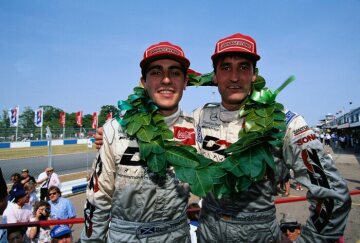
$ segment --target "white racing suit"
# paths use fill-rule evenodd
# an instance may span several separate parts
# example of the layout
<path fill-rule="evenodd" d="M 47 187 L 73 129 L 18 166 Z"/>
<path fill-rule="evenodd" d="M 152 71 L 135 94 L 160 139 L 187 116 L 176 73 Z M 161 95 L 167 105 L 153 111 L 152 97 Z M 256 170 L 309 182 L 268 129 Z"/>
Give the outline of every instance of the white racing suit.
<path fill-rule="evenodd" d="M 286 136 L 284 141 L 283 154 L 289 167 L 293 168 L 297 180 L 309 189 L 308 195 L 310 204 L 311 215 L 303 229 L 297 242 L 330 242 L 337 239 L 343 234 L 351 204 L 348 190 L 345 182 L 338 173 L 330 156 L 325 153 L 322 145 L 319 140 L 313 139 L 314 134 L 312 130 L 308 128 L 302 117 L 294 114 L 288 121 Z M 274 203 L 273 187 L 274 180 L 265 175 L 264 179 L 253 185 L 245 191 L 239 194 L 235 200 L 229 197 L 217 199 L 210 192 L 203 200 L 200 215 L 200 225 L 197 231 L 198 243 L 208 242 L 281 242 L 281 232 L 276 219 L 276 211 Z M 196 136 L 199 148 L 202 154 L 211 159 L 220 162 L 224 160 L 224 149 L 238 140 L 238 134 L 243 121 L 238 118 L 238 111 L 228 111 L 219 104 L 211 104 L 195 110 L 193 114 L 195 122 Z"/>
<path fill-rule="evenodd" d="M 117 120 L 113 119 L 104 125 L 104 142 L 94 162 L 92 169 L 92 175 L 87 188 L 87 200 L 84 211 L 85 217 L 85 227 L 81 236 L 81 242 L 162 242 L 190 242 L 189 226 L 187 222 L 186 213 L 189 195 L 189 189 L 188 185 L 179 181 L 172 170 L 168 169 L 165 179 L 147 170 L 146 163 L 139 158 L 139 150 L 137 141 L 124 134 Z M 164 119 L 174 134 L 175 139 L 189 145 L 195 145 L 195 133 L 192 118 L 184 116 L 179 110 L 174 114 Z"/>

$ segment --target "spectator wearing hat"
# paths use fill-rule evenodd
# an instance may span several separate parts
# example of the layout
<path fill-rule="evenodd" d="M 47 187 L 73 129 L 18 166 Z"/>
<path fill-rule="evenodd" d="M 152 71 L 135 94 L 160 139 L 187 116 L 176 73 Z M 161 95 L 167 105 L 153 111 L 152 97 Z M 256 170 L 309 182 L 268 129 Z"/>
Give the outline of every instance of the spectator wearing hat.
<path fill-rule="evenodd" d="M 36 181 L 34 177 L 29 174 L 29 170 L 27 169 L 23 169 L 21 172 L 21 182 L 24 186 L 27 182 L 31 182 L 35 184 L 36 184 Z"/>
<path fill-rule="evenodd" d="M 52 243 L 71 243 L 73 242 L 72 237 L 71 230 L 69 226 L 65 225 L 57 225 L 51 230 L 50 235 L 52 238 Z"/>
<path fill-rule="evenodd" d="M 295 242 L 298 237 L 299 237 L 301 230 L 301 224 L 297 222 L 296 218 L 293 216 L 289 214 L 283 214 L 283 218 L 280 221 L 280 228 L 282 232 L 282 241 L 280 242 L 284 243 Z"/>
<path fill-rule="evenodd" d="M 3 222 L 8 223 L 29 222 L 32 214 L 31 209 L 28 205 L 26 205 L 29 201 L 29 194 L 22 188 L 16 191 L 14 195 L 14 202 L 10 202 L 5 210 L 3 214 Z"/>
<path fill-rule="evenodd" d="M 48 193 L 50 199 L 49 203 L 51 207 L 51 213 L 50 215 L 51 219 L 68 219 L 75 218 L 76 216 L 76 212 L 75 208 L 73 204 L 69 199 L 61 197 L 61 192 L 59 188 L 55 186 L 53 186 L 49 188 Z"/>

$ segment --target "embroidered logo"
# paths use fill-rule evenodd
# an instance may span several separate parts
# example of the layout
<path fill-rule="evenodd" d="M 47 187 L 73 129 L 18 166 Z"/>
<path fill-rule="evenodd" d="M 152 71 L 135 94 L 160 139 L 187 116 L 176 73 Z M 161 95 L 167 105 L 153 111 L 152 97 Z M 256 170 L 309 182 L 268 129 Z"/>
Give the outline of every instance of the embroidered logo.
<path fill-rule="evenodd" d="M 176 139 L 180 140 L 183 144 L 188 145 L 195 145 L 195 131 L 193 128 L 189 128 L 183 127 L 174 126 L 174 135 L 175 139 Z"/>

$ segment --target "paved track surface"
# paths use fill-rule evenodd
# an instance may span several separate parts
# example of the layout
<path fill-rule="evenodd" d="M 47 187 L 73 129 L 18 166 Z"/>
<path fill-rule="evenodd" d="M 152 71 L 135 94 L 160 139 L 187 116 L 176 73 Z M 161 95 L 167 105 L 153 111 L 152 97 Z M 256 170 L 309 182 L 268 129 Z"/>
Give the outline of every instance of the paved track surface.
<path fill-rule="evenodd" d="M 91 166 L 97 152 L 89 152 L 87 153 L 81 153 L 62 155 L 58 155 L 52 156 L 52 165 L 55 169 L 55 172 L 59 175 L 64 175 L 66 174 L 87 171 Z M 48 167 L 48 159 L 47 155 L 42 157 L 28 158 L 21 159 L 5 160 L 0 160 L 0 166 L 2 170 L 4 177 L 9 184 L 10 182 L 10 177 L 12 173 L 19 172 L 24 168 L 28 168 L 31 175 L 37 178 L 40 173 L 43 172 L 46 167 Z"/>

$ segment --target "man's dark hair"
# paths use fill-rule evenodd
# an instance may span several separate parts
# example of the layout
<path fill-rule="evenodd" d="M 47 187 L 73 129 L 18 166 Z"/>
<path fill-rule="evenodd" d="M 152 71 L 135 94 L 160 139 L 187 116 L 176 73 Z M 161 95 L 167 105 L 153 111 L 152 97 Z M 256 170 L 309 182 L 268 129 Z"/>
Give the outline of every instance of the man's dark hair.
<path fill-rule="evenodd" d="M 56 191 L 61 197 L 61 189 L 60 191 L 59 187 L 55 186 L 52 186 L 48 188 L 48 193 L 52 192 L 50 191 Z"/>
<path fill-rule="evenodd" d="M 17 181 L 15 182 L 20 182 L 21 178 L 21 175 L 18 173 L 14 173 L 10 176 L 13 177 L 15 177 L 13 178 Z"/>
<path fill-rule="evenodd" d="M 255 74 L 256 66 L 257 61 L 252 57 L 252 55 L 244 53 L 234 52 L 227 52 L 222 54 L 217 56 L 217 57 L 213 59 L 213 67 L 215 75 L 216 73 L 216 67 L 218 63 L 219 62 L 224 60 L 225 58 L 230 57 L 230 58 L 237 57 L 242 57 L 247 59 L 251 61 L 253 66 L 253 70 Z"/>
<path fill-rule="evenodd" d="M 49 208 L 51 207 L 49 203 L 46 201 L 39 201 L 35 203 L 33 208 L 33 212 L 35 216 L 36 212 L 38 209 L 39 208 L 43 206 L 47 207 L 45 208 Z"/>

